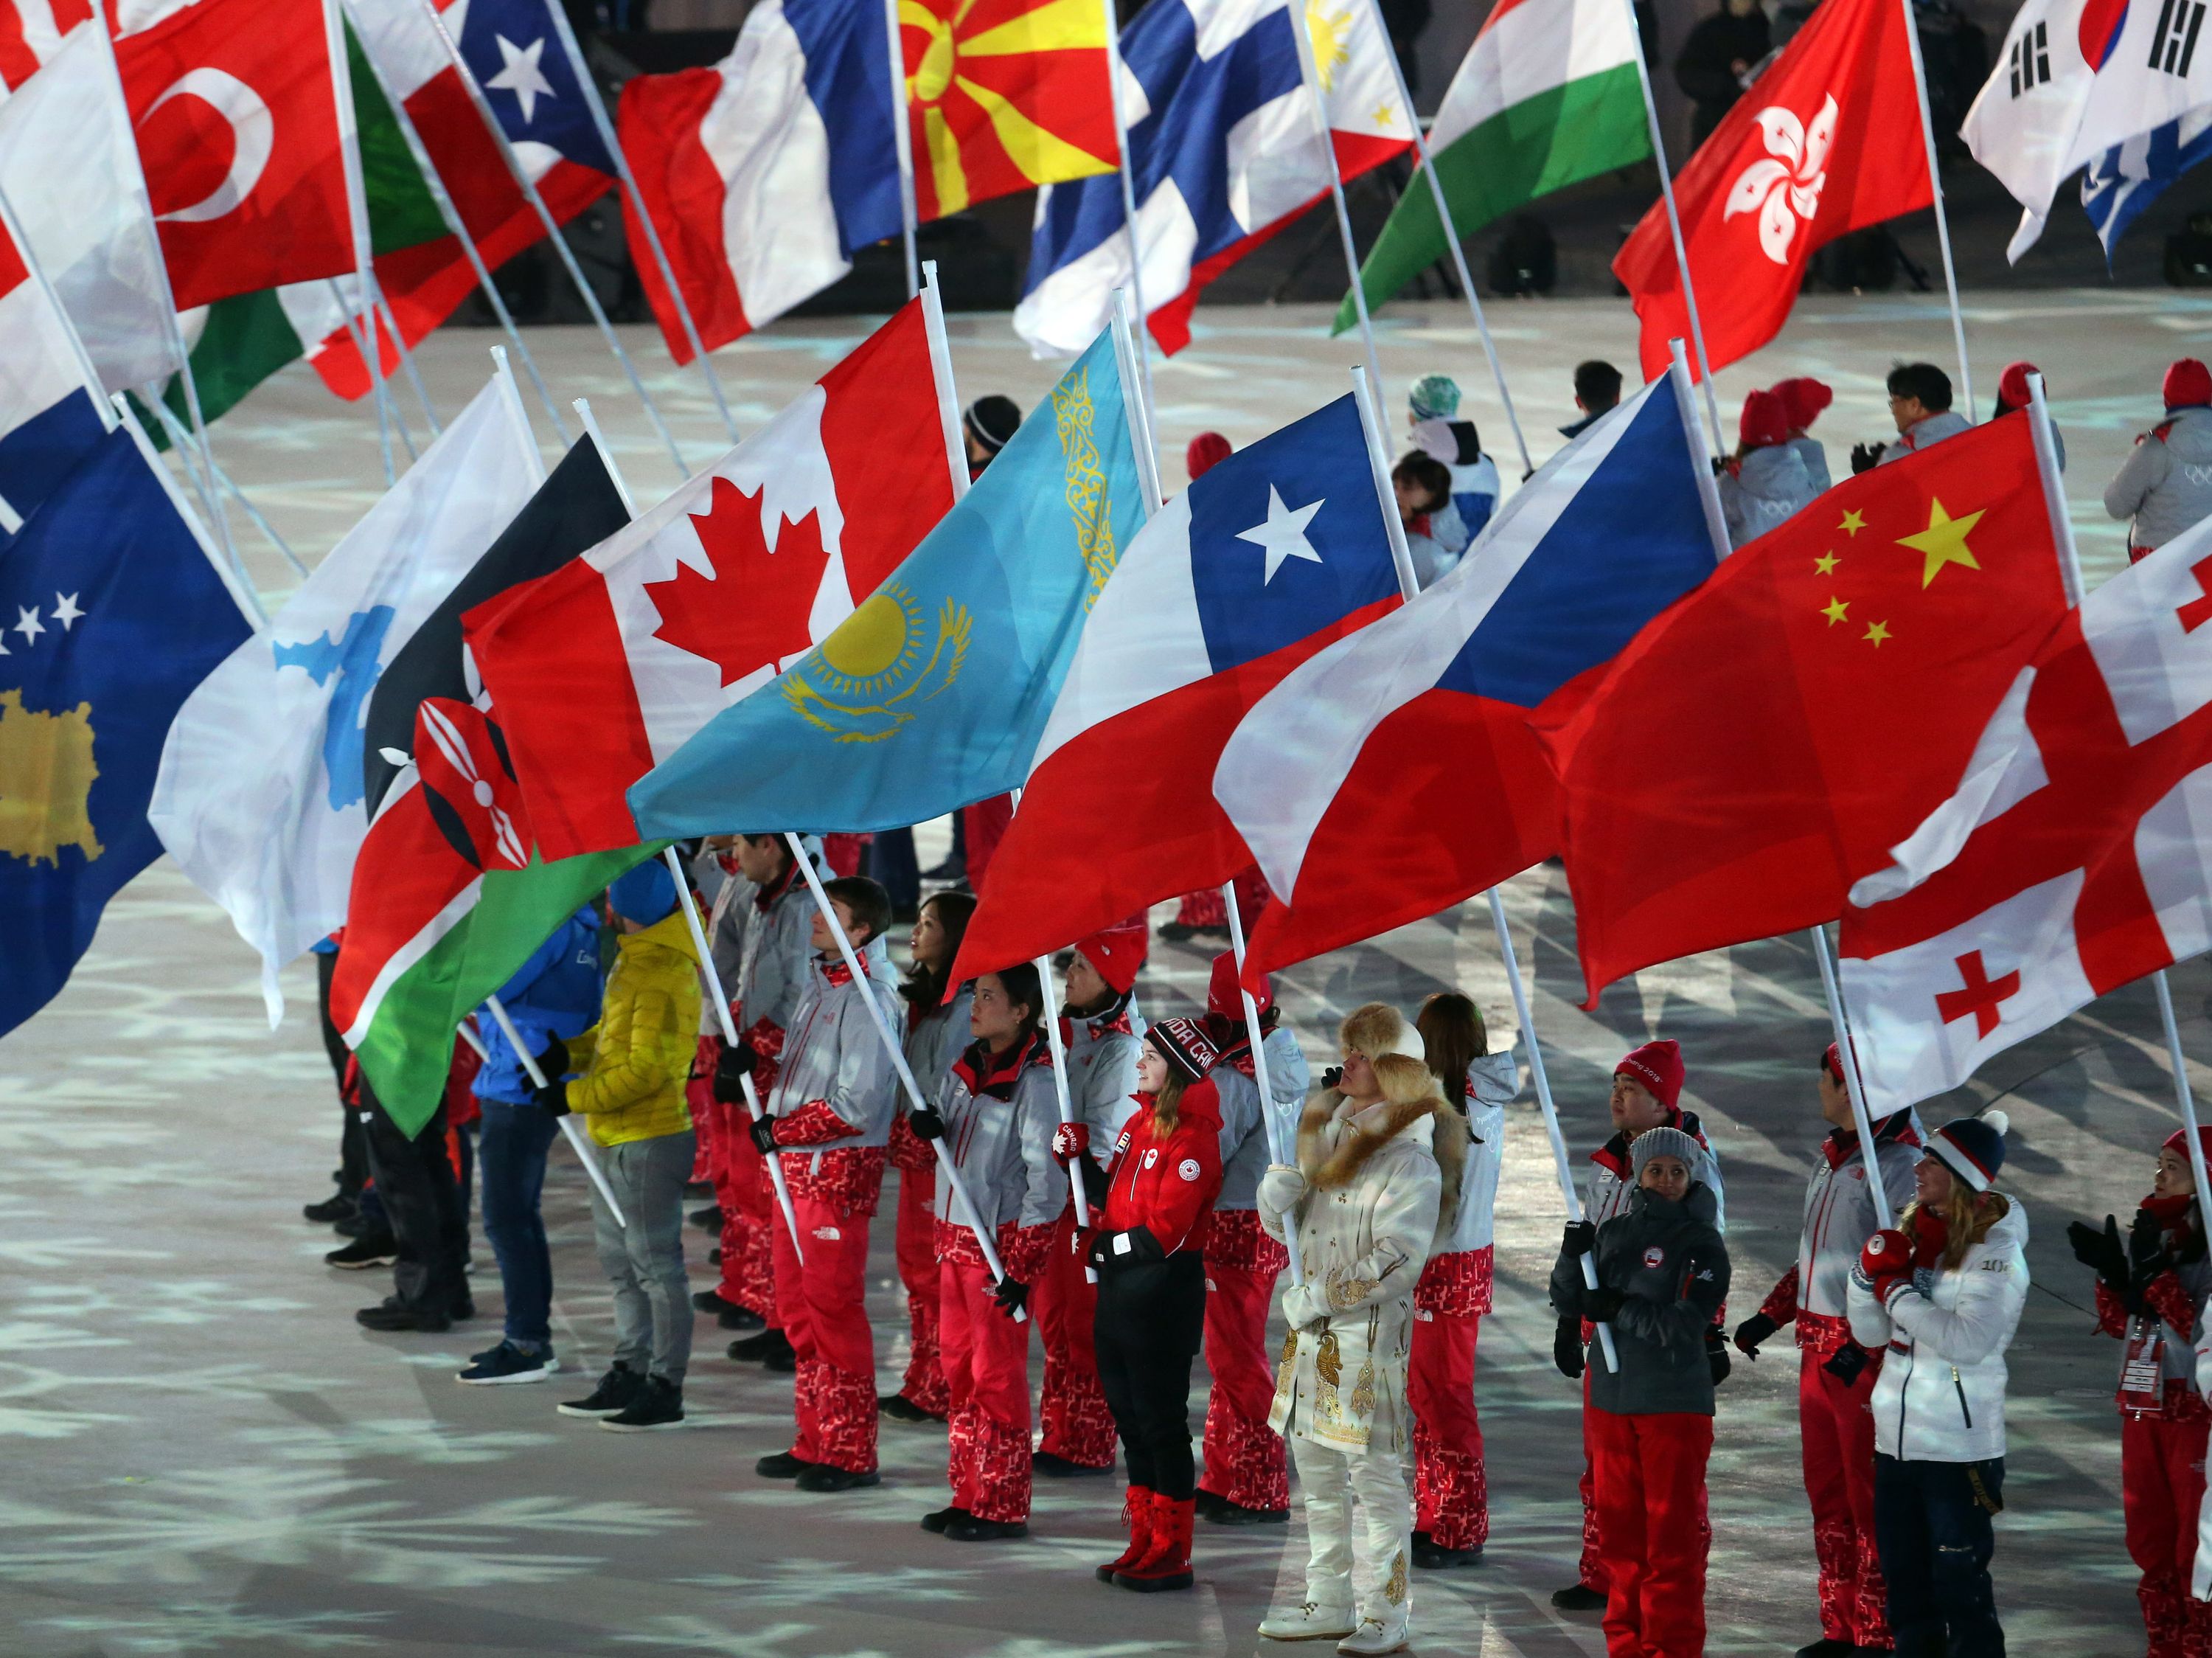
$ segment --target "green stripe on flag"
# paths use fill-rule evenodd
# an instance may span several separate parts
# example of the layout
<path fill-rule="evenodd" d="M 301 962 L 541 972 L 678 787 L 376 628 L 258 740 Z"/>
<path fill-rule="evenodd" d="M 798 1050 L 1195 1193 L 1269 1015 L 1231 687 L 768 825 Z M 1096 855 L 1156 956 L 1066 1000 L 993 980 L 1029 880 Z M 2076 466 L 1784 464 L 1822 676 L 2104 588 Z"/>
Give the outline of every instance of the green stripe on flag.
<path fill-rule="evenodd" d="M 1463 239 L 1535 198 L 1650 156 L 1648 127 L 1636 69 L 1632 63 L 1577 79 L 1516 102 L 1472 129 L 1434 157 L 1455 228 Z M 1428 181 L 1417 176 L 1407 186 L 1360 269 L 1369 308 L 1378 308 L 1397 294 L 1422 271 L 1449 253 Z M 1357 312 L 1348 291 L 1334 321 L 1334 333 L 1356 325 Z"/>
<path fill-rule="evenodd" d="M 346 40 L 365 191 L 368 200 L 372 247 L 380 255 L 427 243 L 449 233 L 445 219 L 406 143 L 404 134 L 349 24 Z"/>

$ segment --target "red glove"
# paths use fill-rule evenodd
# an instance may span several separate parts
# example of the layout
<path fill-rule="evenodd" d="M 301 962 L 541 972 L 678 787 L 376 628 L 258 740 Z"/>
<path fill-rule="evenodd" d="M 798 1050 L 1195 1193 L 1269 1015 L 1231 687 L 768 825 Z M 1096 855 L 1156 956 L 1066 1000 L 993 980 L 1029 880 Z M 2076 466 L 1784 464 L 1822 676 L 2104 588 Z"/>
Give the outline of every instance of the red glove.
<path fill-rule="evenodd" d="M 1877 1301 L 1887 1301 L 1888 1290 L 1895 1282 L 1909 1279 L 1913 1269 L 1913 1246 L 1905 1234 L 1893 1228 L 1877 1232 L 1863 1248 L 1860 1266 L 1872 1283 Z"/>
<path fill-rule="evenodd" d="M 1053 1155 L 1065 1167 L 1088 1150 L 1088 1131 L 1086 1124 L 1077 1122 L 1062 1122 L 1055 1129 L 1052 1142 Z"/>

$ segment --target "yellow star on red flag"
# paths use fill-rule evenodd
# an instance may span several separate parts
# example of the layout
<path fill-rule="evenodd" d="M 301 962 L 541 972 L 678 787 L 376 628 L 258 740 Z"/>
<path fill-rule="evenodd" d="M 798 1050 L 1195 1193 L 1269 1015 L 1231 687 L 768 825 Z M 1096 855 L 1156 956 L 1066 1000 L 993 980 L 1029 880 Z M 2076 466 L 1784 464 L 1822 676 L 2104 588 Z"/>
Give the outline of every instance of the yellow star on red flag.
<path fill-rule="evenodd" d="M 1967 542 L 1967 537 L 1984 515 L 1985 509 L 1954 519 L 1939 499 L 1931 498 L 1928 528 L 1914 534 L 1899 538 L 1899 544 L 1924 553 L 1923 587 L 1926 588 L 1946 565 L 1955 564 L 1976 571 L 1981 569 Z"/>

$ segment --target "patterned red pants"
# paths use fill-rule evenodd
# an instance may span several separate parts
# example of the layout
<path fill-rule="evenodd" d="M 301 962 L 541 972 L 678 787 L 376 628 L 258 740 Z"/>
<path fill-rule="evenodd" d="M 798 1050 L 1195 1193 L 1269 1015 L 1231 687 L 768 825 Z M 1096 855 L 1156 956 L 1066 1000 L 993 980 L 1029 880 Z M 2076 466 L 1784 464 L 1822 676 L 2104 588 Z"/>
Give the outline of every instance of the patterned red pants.
<path fill-rule="evenodd" d="M 1262 1231 L 1255 1210 L 1215 1210 L 1205 1248 L 1207 1283 L 1203 1349 L 1212 1382 L 1203 1436 L 1203 1471 L 1198 1487 L 1246 1509 L 1278 1511 L 1288 1509 L 1287 1461 L 1284 1441 L 1267 1424 L 1276 1383 L 1266 1331 L 1275 1281 L 1288 1259 L 1283 1247 Z"/>
<path fill-rule="evenodd" d="M 772 1234 L 778 1320 L 795 1352 L 794 1408 L 796 1428 L 793 1453 L 802 1460 L 861 1473 L 876 1469 L 878 1415 L 872 1334 L 865 1304 L 869 1216 L 848 1213 L 800 1193 L 793 1193 L 794 1208 L 805 1244 L 803 1265 L 781 1219 Z"/>
<path fill-rule="evenodd" d="M 1875 1423 L 1868 1405 L 1881 1366 L 1879 1356 L 1863 1371 L 1856 1386 L 1846 1387 L 1822 1367 L 1845 1332 L 1820 1316 L 1801 1314 L 1797 1321 L 1801 1347 L 1800 1405 L 1802 1466 L 1812 1514 L 1819 1577 L 1820 1616 L 1824 1637 L 1875 1647 L 1889 1646 L 1886 1591 L 1876 1550 L 1874 1519 Z"/>
<path fill-rule="evenodd" d="M 2212 1654 L 2212 1606 L 2191 1597 L 2191 1576 L 2198 1539 L 2197 1517 L 2206 1484 L 2207 1423 L 2123 1416 L 2122 1429 L 2123 1498 L 2127 1548 L 2141 1574 L 2137 1591 L 2147 1631 L 2148 1658 L 2206 1658 Z"/>
<path fill-rule="evenodd" d="M 1415 1529 L 1426 1533 L 1436 1545 L 1450 1549 L 1475 1549 L 1486 1544 L 1489 1525 L 1483 1442 L 1473 1391 L 1480 1315 L 1454 1316 L 1418 1310 L 1412 1334 L 1407 1399 L 1415 1418 Z"/>
<path fill-rule="evenodd" d="M 1046 1355 L 1040 1408 L 1042 1427 L 1040 1450 L 1085 1467 L 1111 1468 L 1115 1460 L 1116 1430 L 1097 1375 L 1093 1344 L 1097 1289 L 1088 1278 L 1071 1207 L 1054 1228 L 1049 1267 L 1030 1297 Z"/>
<path fill-rule="evenodd" d="M 1030 1497 L 1030 1408 L 1028 1372 L 1029 1326 L 1014 1321 L 994 1305 L 988 1268 L 966 1259 L 941 1260 L 939 1276 L 940 1350 L 950 1397 L 948 1475 L 953 1504 L 982 1519 L 1003 1522 L 1026 1521 Z"/>
<path fill-rule="evenodd" d="M 927 1411 L 943 1416 L 948 1411 L 949 1394 L 939 1354 L 939 1267 L 934 1250 L 933 1170 L 901 1167 L 895 1238 L 898 1268 L 906 1293 L 910 1338 L 910 1356 L 900 1391 L 908 1400 Z"/>
<path fill-rule="evenodd" d="M 717 1200 L 723 1212 L 720 1295 L 762 1315 L 773 1326 L 780 1322 L 774 1288 L 773 1254 L 775 1237 L 788 1230 L 775 1200 L 764 1160 L 746 1131 L 750 1116 L 744 1106 L 716 1105 L 715 1141 L 720 1155 L 715 1180 Z"/>

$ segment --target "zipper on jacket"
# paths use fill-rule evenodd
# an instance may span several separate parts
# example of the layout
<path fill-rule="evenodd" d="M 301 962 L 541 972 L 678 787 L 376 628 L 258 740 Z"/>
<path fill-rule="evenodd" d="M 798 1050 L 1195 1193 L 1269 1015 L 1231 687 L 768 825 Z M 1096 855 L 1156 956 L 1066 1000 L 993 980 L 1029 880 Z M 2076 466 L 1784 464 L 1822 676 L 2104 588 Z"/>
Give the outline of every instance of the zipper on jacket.
<path fill-rule="evenodd" d="M 1950 1366 L 1951 1375 L 1965 1425 L 1970 1432 L 1973 1427 L 1973 1422 L 1963 1388 L 1963 1385 L 1957 1365 Z"/>
<path fill-rule="evenodd" d="M 1899 1398 L 1899 1411 L 1898 1456 L 1900 1460 L 1906 1459 L 1906 1425 L 1909 1413 L 1910 1386 L 1917 1362 L 1917 1344 L 1908 1349 L 1905 1375 L 1900 1384 Z"/>

